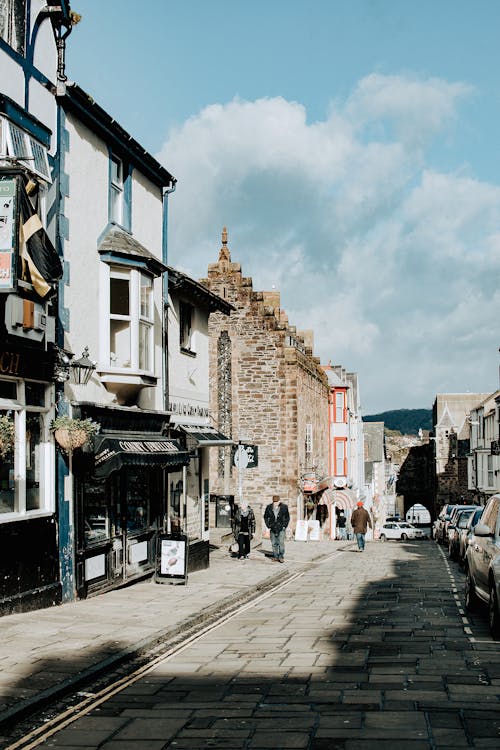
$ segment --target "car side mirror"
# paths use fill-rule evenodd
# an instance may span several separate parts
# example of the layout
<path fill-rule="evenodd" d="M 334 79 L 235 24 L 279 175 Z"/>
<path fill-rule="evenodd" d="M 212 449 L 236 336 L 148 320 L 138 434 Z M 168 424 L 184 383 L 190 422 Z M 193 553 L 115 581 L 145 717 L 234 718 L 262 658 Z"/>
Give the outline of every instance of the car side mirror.
<path fill-rule="evenodd" d="M 473 528 L 473 531 L 474 535 L 479 536 L 493 536 L 493 532 L 488 525 L 480 523 Z"/>

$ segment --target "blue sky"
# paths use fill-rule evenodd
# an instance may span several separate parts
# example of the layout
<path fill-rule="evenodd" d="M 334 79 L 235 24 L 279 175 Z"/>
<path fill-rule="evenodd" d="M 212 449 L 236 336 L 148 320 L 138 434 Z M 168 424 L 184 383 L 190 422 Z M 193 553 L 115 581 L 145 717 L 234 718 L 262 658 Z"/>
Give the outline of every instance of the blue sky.
<path fill-rule="evenodd" d="M 430 407 L 437 392 L 493 391 L 498 385 L 500 238 L 500 163 L 498 131 L 500 120 L 500 1 L 422 0 L 418 3 L 406 0 L 166 0 L 73 0 L 72 7 L 83 16 L 67 41 L 67 72 L 178 178 L 178 187 L 170 203 L 169 261 L 197 279 L 218 256 L 222 225 L 228 225 L 230 253 L 258 290 L 279 288 L 282 306 L 298 330 L 313 328 L 316 355 L 359 373 L 363 413 L 368 414 L 387 409 Z"/>

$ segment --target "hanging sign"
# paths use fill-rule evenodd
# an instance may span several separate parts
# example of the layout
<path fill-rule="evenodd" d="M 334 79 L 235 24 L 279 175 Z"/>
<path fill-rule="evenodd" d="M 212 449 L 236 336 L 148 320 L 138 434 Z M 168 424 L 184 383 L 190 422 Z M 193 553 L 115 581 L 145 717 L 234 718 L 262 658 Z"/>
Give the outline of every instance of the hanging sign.
<path fill-rule="evenodd" d="M 233 464 L 237 469 L 255 468 L 258 464 L 258 446 L 256 445 L 240 443 L 232 449 L 232 458 Z"/>

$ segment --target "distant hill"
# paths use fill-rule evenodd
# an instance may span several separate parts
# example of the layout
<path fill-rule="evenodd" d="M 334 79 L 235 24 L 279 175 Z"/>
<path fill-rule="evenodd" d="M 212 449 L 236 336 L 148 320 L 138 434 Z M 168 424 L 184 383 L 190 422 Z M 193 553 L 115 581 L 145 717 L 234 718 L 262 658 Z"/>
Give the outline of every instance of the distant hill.
<path fill-rule="evenodd" d="M 430 431 L 432 428 L 432 409 L 401 409 L 384 412 L 379 414 L 363 416 L 362 418 L 364 422 L 384 422 L 386 428 L 399 431 L 403 434 L 410 435 L 417 435 L 419 428 Z"/>

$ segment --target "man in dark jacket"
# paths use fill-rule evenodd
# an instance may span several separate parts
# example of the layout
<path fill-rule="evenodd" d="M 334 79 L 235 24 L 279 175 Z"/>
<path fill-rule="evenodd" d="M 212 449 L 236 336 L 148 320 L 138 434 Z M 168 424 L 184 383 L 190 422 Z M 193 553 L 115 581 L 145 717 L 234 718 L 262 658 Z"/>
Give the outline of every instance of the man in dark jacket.
<path fill-rule="evenodd" d="M 285 539 L 285 532 L 290 520 L 288 506 L 281 502 L 279 495 L 273 495 L 272 502 L 266 506 L 264 517 L 264 521 L 270 532 L 270 538 L 273 551 L 273 559 L 284 564 L 284 557 L 285 549 L 284 545 Z"/>
<path fill-rule="evenodd" d="M 364 551 L 365 547 L 365 536 L 368 526 L 373 527 L 369 513 L 364 509 L 362 501 L 358 501 L 356 510 L 354 510 L 351 516 L 351 524 L 356 537 L 359 551 Z"/>

